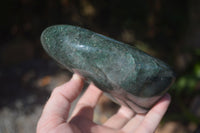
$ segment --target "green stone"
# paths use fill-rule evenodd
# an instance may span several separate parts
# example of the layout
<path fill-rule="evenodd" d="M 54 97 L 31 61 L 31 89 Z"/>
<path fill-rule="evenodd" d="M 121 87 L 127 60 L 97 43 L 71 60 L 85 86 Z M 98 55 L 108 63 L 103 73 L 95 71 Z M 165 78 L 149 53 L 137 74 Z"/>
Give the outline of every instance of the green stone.
<path fill-rule="evenodd" d="M 169 88 L 175 79 L 174 74 L 170 67 L 162 61 L 153 57 L 134 47 L 129 45 L 104 36 L 86 29 L 74 26 L 68 25 L 57 25 L 55 26 L 51 26 L 44 30 L 41 36 L 41 41 L 44 48 L 48 54 L 58 62 L 68 69 L 69 71 L 77 73 L 84 77 L 88 82 L 92 82 L 100 89 L 110 96 L 111 99 L 122 105 L 127 106 L 133 110 L 138 113 L 146 113 L 166 92 Z"/>

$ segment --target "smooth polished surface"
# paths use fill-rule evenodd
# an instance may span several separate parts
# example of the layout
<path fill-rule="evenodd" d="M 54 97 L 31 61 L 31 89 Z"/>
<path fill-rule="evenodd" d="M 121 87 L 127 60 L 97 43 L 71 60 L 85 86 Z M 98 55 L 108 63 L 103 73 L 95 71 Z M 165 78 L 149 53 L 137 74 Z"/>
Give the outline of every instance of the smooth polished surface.
<path fill-rule="evenodd" d="M 102 90 L 106 93 L 115 101 L 121 104 L 125 105 L 129 107 L 138 113 L 145 113 L 154 105 L 157 100 L 159 100 L 168 89 L 175 79 L 174 74 L 170 67 L 162 61 L 151 56 L 134 47 L 93 32 L 79 27 L 68 25 L 58 25 L 49 27 L 42 32 L 41 39 L 42 45 L 49 55 L 72 72 L 75 72 L 86 78 L 88 82 L 93 82 L 98 88 Z"/>

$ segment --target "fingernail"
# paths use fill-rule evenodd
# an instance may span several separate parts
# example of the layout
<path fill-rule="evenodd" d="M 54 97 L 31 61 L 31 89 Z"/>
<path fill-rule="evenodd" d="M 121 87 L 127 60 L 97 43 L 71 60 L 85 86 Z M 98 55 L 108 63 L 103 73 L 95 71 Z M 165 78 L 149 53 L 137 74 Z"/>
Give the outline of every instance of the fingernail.
<path fill-rule="evenodd" d="M 170 94 L 166 93 L 163 97 L 163 99 L 166 99 L 171 100 L 171 98 Z"/>
<path fill-rule="evenodd" d="M 75 80 L 82 80 L 82 77 L 79 75 L 75 73 L 75 75 L 74 73 L 72 79 Z"/>

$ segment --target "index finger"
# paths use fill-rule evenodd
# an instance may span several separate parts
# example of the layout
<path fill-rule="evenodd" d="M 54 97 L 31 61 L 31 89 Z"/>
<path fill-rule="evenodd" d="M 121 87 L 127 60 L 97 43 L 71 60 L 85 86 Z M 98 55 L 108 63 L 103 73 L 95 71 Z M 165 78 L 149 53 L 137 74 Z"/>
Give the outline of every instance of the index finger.
<path fill-rule="evenodd" d="M 154 104 L 154 107 L 149 111 L 145 117 L 145 118 L 138 129 L 137 132 L 154 132 L 157 127 L 163 116 L 166 112 L 171 100 L 171 98 L 169 94 L 165 94 L 155 106 Z"/>

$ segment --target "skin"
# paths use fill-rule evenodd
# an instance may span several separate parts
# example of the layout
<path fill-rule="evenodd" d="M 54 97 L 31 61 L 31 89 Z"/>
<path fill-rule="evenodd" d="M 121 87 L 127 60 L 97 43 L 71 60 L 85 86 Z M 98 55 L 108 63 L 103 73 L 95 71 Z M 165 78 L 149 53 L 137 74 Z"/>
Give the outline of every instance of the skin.
<path fill-rule="evenodd" d="M 43 112 L 38 122 L 37 129 L 37 133 L 134 133 L 153 133 L 156 129 L 159 123 L 166 111 L 169 105 L 170 101 L 170 95 L 166 94 L 147 114 L 136 114 L 131 110 L 123 106 L 119 109 L 117 113 L 110 118 L 103 124 L 99 125 L 93 122 L 93 112 L 98 100 L 102 94 L 102 91 L 92 84 L 90 84 L 86 91 L 80 99 L 77 104 L 73 112 L 71 117 L 69 119 L 69 112 L 71 103 L 75 100 L 80 93 L 83 87 L 84 80 L 78 75 L 75 73 L 70 81 L 54 89 L 52 93 L 43 110 Z"/>

